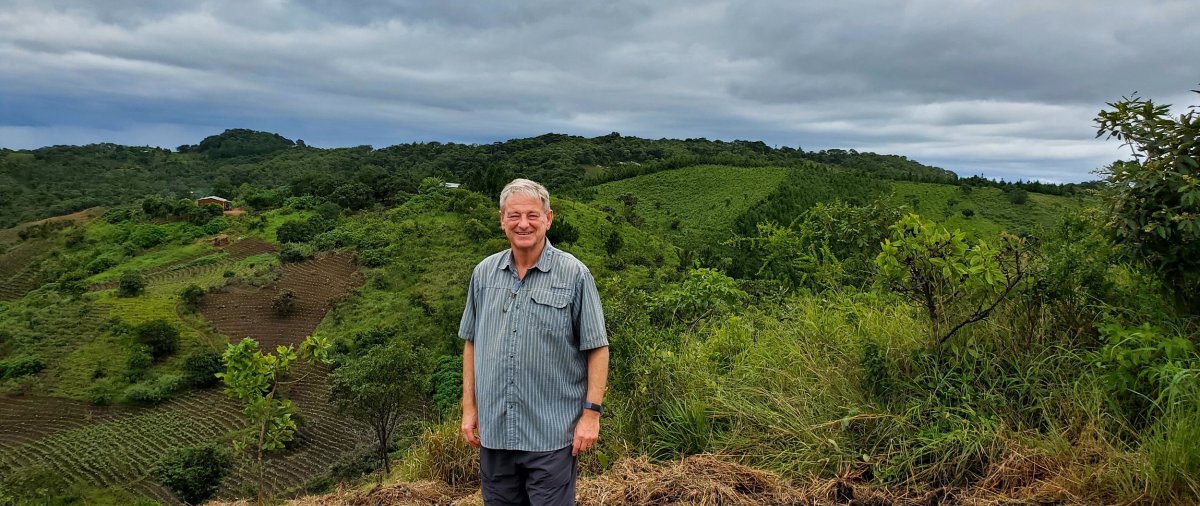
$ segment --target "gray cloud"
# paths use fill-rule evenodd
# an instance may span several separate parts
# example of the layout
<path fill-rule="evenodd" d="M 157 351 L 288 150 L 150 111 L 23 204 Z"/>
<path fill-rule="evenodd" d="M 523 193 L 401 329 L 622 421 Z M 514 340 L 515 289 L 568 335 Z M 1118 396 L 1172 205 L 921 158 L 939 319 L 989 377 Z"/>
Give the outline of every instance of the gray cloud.
<path fill-rule="evenodd" d="M 614 1 L 457 2 L 289 0 L 107 3 L 76 0 L 8 0 L 0 2 L 0 146 L 23 148 L 62 143 L 113 142 L 175 146 L 230 127 L 261 128 L 321 146 L 369 144 L 380 146 L 417 140 L 488 142 L 550 131 L 593 136 L 614 131 L 636 136 L 750 139 L 810 149 L 838 147 L 894 153 L 968 174 L 1075 182 L 1093 177 L 1089 172 L 1123 155 L 1115 143 L 1095 139 L 1091 120 L 1104 104 L 1136 90 L 1159 101 L 1196 103 L 1186 92 L 1200 80 L 1191 49 L 1200 46 L 1200 5 L 1187 1 L 1090 1 L 742 2 Z"/>

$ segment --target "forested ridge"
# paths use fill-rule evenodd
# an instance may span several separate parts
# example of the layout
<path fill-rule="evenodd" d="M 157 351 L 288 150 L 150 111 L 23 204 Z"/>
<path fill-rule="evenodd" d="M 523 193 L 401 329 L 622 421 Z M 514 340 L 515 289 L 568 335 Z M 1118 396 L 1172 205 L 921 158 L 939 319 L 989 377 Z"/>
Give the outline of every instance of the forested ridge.
<path fill-rule="evenodd" d="M 555 218 L 548 239 L 589 266 L 602 297 L 613 355 L 600 444 L 582 457 L 581 504 L 1195 504 L 1200 498 L 1200 268 L 1200 192 L 1197 114 L 1172 117 L 1162 105 L 1136 97 L 1111 104 L 1095 121 L 1099 133 L 1126 141 L 1139 157 L 1105 167 L 1105 180 L 1095 185 L 1016 185 L 964 178 L 888 155 L 773 149 L 759 143 L 547 136 L 482 146 L 427 143 L 383 148 L 314 149 L 273 134 L 236 129 L 176 151 L 100 145 L 4 153 L 5 177 L 21 182 L 25 198 L 71 190 L 79 198 L 114 199 L 98 209 L 0 230 L 0 504 L 196 504 L 210 499 L 335 504 L 479 504 L 477 454 L 460 438 L 461 342 L 455 336 L 472 267 L 508 244 L 496 224 L 497 186 L 518 175 L 550 181 Z M 226 194 L 240 213 L 196 205 L 189 192 Z M 95 169 L 84 177 L 70 170 L 83 163 Z"/>
<path fill-rule="evenodd" d="M 539 180 L 556 190 L 592 185 L 658 171 L 708 163 L 739 166 L 799 166 L 812 162 L 837 166 L 882 179 L 951 183 L 960 179 L 953 172 L 897 156 L 836 149 L 811 152 L 789 147 L 771 147 L 762 142 L 695 139 L 644 139 L 616 134 L 590 138 L 557 134 L 479 145 L 431 142 L 403 144 L 377 149 L 367 146 L 326 149 L 313 148 L 273 133 L 233 128 L 192 145 L 181 145 L 174 151 L 159 148 L 100 144 L 81 146 L 57 146 L 17 151 L 0 148 L 0 228 L 102 205 L 118 205 L 150 195 L 178 198 L 191 198 L 211 194 L 233 197 L 285 184 L 340 185 L 353 178 L 413 189 L 417 180 L 430 176 L 461 183 L 480 192 L 493 193 L 515 175 Z M 1043 193 L 1073 194 L 1079 185 L 1049 185 L 1035 182 L 1006 184 L 980 178 L 970 178 L 971 185 L 1016 186 Z"/>

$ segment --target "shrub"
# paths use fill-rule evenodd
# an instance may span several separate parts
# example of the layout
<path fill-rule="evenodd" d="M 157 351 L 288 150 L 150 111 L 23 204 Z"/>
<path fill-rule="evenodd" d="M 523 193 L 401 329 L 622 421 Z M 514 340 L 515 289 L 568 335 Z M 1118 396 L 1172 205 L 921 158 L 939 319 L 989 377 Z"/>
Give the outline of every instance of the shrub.
<path fill-rule="evenodd" d="M 178 329 L 161 319 L 147 321 L 138 325 L 134 329 L 137 343 L 147 346 L 152 356 L 156 359 L 160 359 L 174 353 L 178 348 L 180 337 Z"/>
<path fill-rule="evenodd" d="M 624 242 L 618 230 L 613 230 L 604 243 L 605 251 L 610 255 L 615 255 L 623 248 Z"/>
<path fill-rule="evenodd" d="M 384 250 L 378 249 L 370 249 L 359 253 L 356 257 L 356 262 L 363 267 L 380 267 L 386 265 L 389 259 L 387 254 Z"/>
<path fill-rule="evenodd" d="M 118 261 L 117 259 L 110 255 L 101 255 L 91 260 L 85 268 L 88 274 L 94 275 L 107 270 L 117 265 Z"/>
<path fill-rule="evenodd" d="M 577 228 L 569 222 L 564 219 L 560 219 L 555 221 L 547 232 L 546 237 L 554 244 L 571 244 L 576 242 L 579 238 L 580 234 Z"/>
<path fill-rule="evenodd" d="M 154 358 L 148 346 L 140 344 L 134 347 L 126 361 L 126 380 L 132 382 L 141 380 L 145 372 L 153 363 Z"/>
<path fill-rule="evenodd" d="M 169 399 L 185 385 L 182 377 L 178 375 L 163 375 L 156 379 L 142 382 L 127 387 L 124 392 L 125 398 L 132 402 L 150 405 L 159 403 Z"/>
<path fill-rule="evenodd" d="M 215 374 L 224 370 L 224 364 L 220 354 L 212 351 L 202 351 L 191 354 L 187 357 L 184 363 L 185 378 L 188 384 L 197 388 L 206 388 L 217 384 L 220 380 Z"/>
<path fill-rule="evenodd" d="M 1196 354 L 1194 346 L 1187 338 L 1178 336 L 1169 337 L 1148 324 L 1131 328 L 1112 323 L 1101 326 L 1100 331 L 1108 343 L 1096 354 L 1096 365 L 1101 371 L 1100 380 L 1110 393 L 1108 398 L 1117 411 L 1136 424 L 1143 426 L 1165 411 L 1165 406 L 1172 405 L 1197 386 L 1200 375 L 1200 359 Z"/>
<path fill-rule="evenodd" d="M 1008 192 L 1008 198 L 1011 203 L 1017 205 L 1022 205 L 1028 202 L 1028 193 L 1025 189 L 1016 188 Z"/>
<path fill-rule="evenodd" d="M 212 443 L 202 445 L 176 449 L 153 466 L 150 473 L 155 479 L 170 489 L 181 499 L 191 504 L 198 504 L 212 497 L 220 487 L 222 481 L 231 469 L 233 459 L 229 452 Z"/>
<path fill-rule="evenodd" d="M 137 271 L 127 271 L 121 275 L 118 288 L 118 297 L 135 297 L 139 295 L 144 291 L 145 283 L 142 274 Z"/>
<path fill-rule="evenodd" d="M 454 419 L 459 415 L 458 411 L 461 400 L 462 388 L 462 357 L 457 355 L 442 355 L 435 362 L 432 377 L 434 411 L 445 419 Z"/>
<path fill-rule="evenodd" d="M 285 290 L 278 293 L 273 297 L 271 307 L 274 314 L 279 317 L 285 317 L 294 313 L 296 309 L 296 302 L 297 298 L 294 292 L 290 290 Z"/>
<path fill-rule="evenodd" d="M 16 356 L 0 361 L 0 379 L 7 379 L 36 374 L 45 368 L 45 364 L 41 358 L 33 356 Z"/>
<path fill-rule="evenodd" d="M 205 291 L 200 287 L 198 285 L 192 284 L 183 289 L 180 294 L 180 300 L 186 310 L 190 312 L 195 312 L 203 298 Z"/>
<path fill-rule="evenodd" d="M 968 218 L 968 219 L 974 216 L 975 212 L 973 209 L 967 208 L 961 209 L 961 214 L 964 218 Z"/>
<path fill-rule="evenodd" d="M 167 237 L 166 232 L 161 228 L 155 225 L 145 224 L 136 226 L 130 234 L 129 241 L 136 246 L 143 249 L 150 248 L 159 244 Z"/>
<path fill-rule="evenodd" d="M 217 217 L 203 225 L 202 229 L 206 235 L 214 235 L 228 228 L 230 225 L 229 221 L 223 217 Z"/>
<path fill-rule="evenodd" d="M 315 255 L 315 248 L 311 245 L 307 244 L 285 243 L 281 249 L 279 255 L 280 261 L 287 263 L 295 263 L 302 262 L 311 258 Z"/>

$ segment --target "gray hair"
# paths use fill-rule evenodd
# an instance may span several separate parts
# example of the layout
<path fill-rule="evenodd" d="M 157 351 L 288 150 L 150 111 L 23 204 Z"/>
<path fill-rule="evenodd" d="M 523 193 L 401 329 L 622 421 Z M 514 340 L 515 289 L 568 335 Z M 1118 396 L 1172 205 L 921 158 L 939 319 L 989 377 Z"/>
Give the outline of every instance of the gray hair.
<path fill-rule="evenodd" d="M 543 202 L 543 210 L 547 212 L 551 210 L 550 205 L 550 197 L 548 191 L 543 185 L 531 180 L 518 178 L 507 184 L 502 190 L 499 197 L 499 203 L 500 211 L 503 212 L 505 204 L 509 197 L 516 195 L 539 199 Z"/>

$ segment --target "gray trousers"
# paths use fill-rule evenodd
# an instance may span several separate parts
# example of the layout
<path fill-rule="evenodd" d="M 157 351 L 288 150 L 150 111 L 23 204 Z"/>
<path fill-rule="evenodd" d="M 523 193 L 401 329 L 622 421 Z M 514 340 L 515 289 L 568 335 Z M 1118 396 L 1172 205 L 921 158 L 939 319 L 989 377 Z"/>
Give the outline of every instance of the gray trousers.
<path fill-rule="evenodd" d="M 577 458 L 571 455 L 571 446 L 559 450 L 546 452 L 533 452 L 482 448 L 480 454 L 480 467 L 482 482 L 482 495 L 486 506 L 573 506 L 575 502 L 576 479 L 578 474 Z"/>

